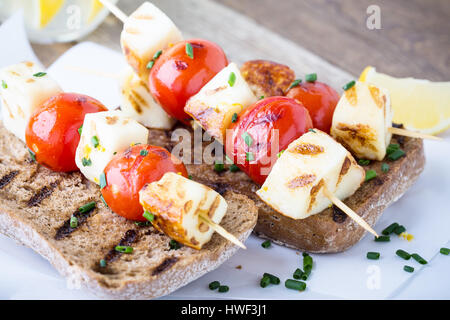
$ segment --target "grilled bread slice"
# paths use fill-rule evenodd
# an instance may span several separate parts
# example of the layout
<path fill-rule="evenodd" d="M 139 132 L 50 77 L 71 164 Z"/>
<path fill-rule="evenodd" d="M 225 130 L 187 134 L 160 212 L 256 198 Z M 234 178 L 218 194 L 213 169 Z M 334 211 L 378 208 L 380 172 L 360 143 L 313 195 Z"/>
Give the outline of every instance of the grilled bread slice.
<path fill-rule="evenodd" d="M 84 178 L 80 173 L 64 174 L 53 172 L 33 162 L 23 142 L 8 132 L 0 122 L 0 232 L 33 249 L 47 259 L 63 275 L 67 278 L 72 287 L 84 287 L 101 297 L 117 299 L 146 299 L 165 295 L 194 280 L 207 272 L 216 268 L 235 253 L 238 248 L 217 234 L 200 251 L 184 246 L 176 250 L 170 248 L 170 238 L 156 230 L 151 226 L 140 226 L 113 213 L 101 202 L 99 187 Z M 243 242 L 248 237 L 257 221 L 257 209 L 253 202 L 245 196 L 230 191 L 223 194 L 228 204 L 228 211 L 220 224 Z M 82 214 L 77 211 L 79 207 L 94 200 L 98 205 L 93 211 Z M 130 254 L 121 253 L 114 250 L 116 245 L 131 246 L 135 250 Z M 78 227 L 70 228 L 70 218 L 73 213 L 78 219 Z M 106 266 L 101 265 L 100 260 L 106 261 Z M 155 130 L 158 134 L 164 132 Z"/>

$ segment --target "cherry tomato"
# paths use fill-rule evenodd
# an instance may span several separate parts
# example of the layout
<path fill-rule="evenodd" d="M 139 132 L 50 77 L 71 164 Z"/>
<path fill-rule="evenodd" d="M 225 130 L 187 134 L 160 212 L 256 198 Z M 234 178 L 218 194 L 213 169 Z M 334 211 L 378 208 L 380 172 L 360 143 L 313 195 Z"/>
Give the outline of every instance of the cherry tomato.
<path fill-rule="evenodd" d="M 288 91 L 286 96 L 297 100 L 303 104 L 308 110 L 313 121 L 314 127 L 319 129 L 325 132 L 330 133 L 333 115 L 336 106 L 340 98 L 338 93 L 332 88 L 326 84 L 321 82 L 316 81 L 314 82 L 310 82 L 300 83 L 299 85 L 292 88 Z"/>
<path fill-rule="evenodd" d="M 139 202 L 139 192 L 146 184 L 160 180 L 166 172 L 175 172 L 187 177 L 187 172 L 183 163 L 164 148 L 150 145 L 136 145 L 116 155 L 109 163 L 105 169 L 106 186 L 101 191 L 106 202 L 112 211 L 128 219 L 138 221 L 147 221 L 143 216 L 144 211 Z"/>
<path fill-rule="evenodd" d="M 227 134 L 226 141 L 226 153 L 242 171 L 243 171 L 257 184 L 262 185 L 275 162 L 280 151 L 285 149 L 290 143 L 312 128 L 312 121 L 306 108 L 301 104 L 292 99 L 286 97 L 276 96 L 263 99 L 250 106 L 239 116 L 237 121 L 231 125 L 231 134 Z"/>
<path fill-rule="evenodd" d="M 75 154 L 80 138 L 78 130 L 84 122 L 85 114 L 103 111 L 107 111 L 106 107 L 96 99 L 85 95 L 73 93 L 61 93 L 50 98 L 34 113 L 30 119 L 26 129 L 26 143 L 28 147 L 35 155 L 36 161 L 54 171 L 63 172 L 69 172 L 78 170 L 75 161 Z"/>
<path fill-rule="evenodd" d="M 166 50 L 156 61 L 150 72 L 149 81 L 149 86 L 151 93 L 168 114 L 186 124 L 192 118 L 184 112 L 185 104 L 190 97 L 194 95 L 210 80 L 220 71 L 229 64 L 228 63 L 226 56 L 222 49 L 216 44 L 207 40 L 197 39 L 178 42 L 172 47 Z M 188 42 L 192 48 L 192 59 L 187 52 L 187 46 Z"/>

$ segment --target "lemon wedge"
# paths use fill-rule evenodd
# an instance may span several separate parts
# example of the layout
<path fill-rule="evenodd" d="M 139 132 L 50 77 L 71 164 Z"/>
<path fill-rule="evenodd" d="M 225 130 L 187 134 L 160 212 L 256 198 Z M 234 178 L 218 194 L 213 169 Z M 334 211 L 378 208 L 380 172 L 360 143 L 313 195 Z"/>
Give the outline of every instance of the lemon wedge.
<path fill-rule="evenodd" d="M 38 6 L 39 8 L 39 27 L 42 28 L 46 27 L 55 16 L 60 10 L 64 4 L 65 0 L 39 0 Z"/>
<path fill-rule="evenodd" d="M 89 14 L 88 21 L 89 23 L 93 21 L 98 14 L 103 8 L 103 7 L 102 3 L 98 0 L 93 0 L 91 4 L 91 9 Z"/>
<path fill-rule="evenodd" d="M 390 93 L 392 108 L 394 113 L 393 122 L 403 124 L 408 130 L 421 132 L 427 134 L 437 134 L 446 130 L 450 127 L 450 82 L 433 82 L 426 80 L 411 78 L 395 78 L 385 74 L 378 73 L 374 67 L 368 66 L 363 71 L 360 76 L 359 81 L 366 82 L 388 89 Z"/>

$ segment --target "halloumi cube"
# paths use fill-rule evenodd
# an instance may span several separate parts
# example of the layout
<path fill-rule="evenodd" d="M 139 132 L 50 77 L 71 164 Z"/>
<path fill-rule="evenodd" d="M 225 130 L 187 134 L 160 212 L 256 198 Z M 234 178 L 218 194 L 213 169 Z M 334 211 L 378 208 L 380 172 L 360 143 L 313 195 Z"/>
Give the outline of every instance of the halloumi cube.
<path fill-rule="evenodd" d="M 154 54 L 160 50 L 164 50 L 170 45 L 183 40 L 181 33 L 168 16 L 154 5 L 149 2 L 144 2 L 140 7 L 129 16 L 124 25 L 121 35 L 121 46 L 124 54 L 128 62 L 143 80 L 147 81 L 150 70 L 146 66 L 153 58 Z"/>
<path fill-rule="evenodd" d="M 186 178 L 178 174 L 171 172 L 167 172 L 159 181 L 153 182 L 145 186 L 140 192 L 140 202 L 144 209 L 150 212 L 154 215 L 153 226 L 173 239 L 190 247 L 197 249 L 201 249 L 203 245 L 211 239 L 214 231 L 206 222 L 199 218 L 200 214 L 206 216 L 215 223 L 219 224 L 227 211 L 227 204 L 224 198 L 215 191 L 204 185 Z"/>
<path fill-rule="evenodd" d="M 99 178 L 107 165 L 116 153 L 120 152 L 133 145 L 138 143 L 143 144 L 147 144 L 148 140 L 148 130 L 136 121 L 127 117 L 120 111 L 104 111 L 106 112 L 91 113 L 86 115 L 84 121 L 79 144 L 77 148 L 75 160 L 78 167 L 85 177 L 89 180 L 99 184 Z"/>
<path fill-rule="evenodd" d="M 147 127 L 152 128 L 169 130 L 172 128 L 176 121 L 166 113 L 162 107 L 158 104 L 151 94 L 146 83 L 144 83 L 131 67 L 126 67 L 123 71 L 120 78 L 120 87 L 122 100 L 121 107 L 121 111 L 127 116 L 137 121 Z"/>
<path fill-rule="evenodd" d="M 350 153 L 330 136 L 315 128 L 313 132 L 308 132 L 290 144 L 277 161 L 263 185 L 256 193 L 265 202 L 275 210 L 284 215 L 296 219 L 303 219 L 320 212 L 330 206 L 332 202 L 324 195 L 324 186 L 337 197 L 342 200 L 350 196 L 359 188 L 365 177 L 365 170 L 358 165 Z"/>
<path fill-rule="evenodd" d="M 387 90 L 368 83 L 357 82 L 354 86 L 344 92 L 338 103 L 334 112 L 331 130 L 331 134 L 337 141 L 341 143 L 357 157 L 360 158 L 374 160 L 382 160 L 386 153 L 386 149 L 390 142 L 392 135 L 388 130 L 392 125 L 393 114 L 391 109 L 390 96 Z"/>
<path fill-rule="evenodd" d="M 186 113 L 192 116 L 194 120 L 198 124 L 213 137 L 223 143 L 226 135 L 226 131 L 231 125 L 233 114 L 239 114 L 249 106 L 258 100 L 242 76 L 239 69 L 235 63 L 231 63 L 214 76 L 199 92 L 188 100 L 184 109 Z"/>
<path fill-rule="evenodd" d="M 25 131 L 31 116 L 46 100 L 62 91 L 58 84 L 47 74 L 40 76 L 34 76 L 43 70 L 37 65 L 32 62 L 27 61 L 21 63 L 9 66 L 0 70 L 0 98 L 2 106 L 2 117 L 5 127 L 16 136 L 20 139 L 25 142 Z"/>

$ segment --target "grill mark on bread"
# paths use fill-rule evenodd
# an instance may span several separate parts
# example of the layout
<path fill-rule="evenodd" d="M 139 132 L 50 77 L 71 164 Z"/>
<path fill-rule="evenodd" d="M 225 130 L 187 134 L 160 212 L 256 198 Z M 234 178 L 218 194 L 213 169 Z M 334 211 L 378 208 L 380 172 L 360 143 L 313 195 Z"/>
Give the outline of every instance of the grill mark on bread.
<path fill-rule="evenodd" d="M 16 171 L 12 171 L 3 176 L 0 180 L 0 190 L 2 189 L 10 183 L 19 173 L 19 171 L 15 170 Z"/>
<path fill-rule="evenodd" d="M 104 258 L 104 260 L 108 263 L 112 262 L 118 259 L 122 254 L 122 253 L 115 250 L 115 246 L 130 246 L 138 240 L 138 235 L 139 235 L 137 231 L 133 229 L 129 229 L 131 230 L 126 231 L 124 235 L 117 245 L 116 245 L 109 251 Z"/>
<path fill-rule="evenodd" d="M 180 259 L 176 257 L 170 257 L 165 259 L 164 259 L 162 263 L 153 269 L 152 274 L 150 275 L 154 276 L 158 275 L 163 272 L 174 266 L 173 265 Z"/>
<path fill-rule="evenodd" d="M 71 215 L 77 218 L 78 222 L 78 226 L 75 228 L 71 228 L 70 223 L 71 218 L 67 219 L 57 230 L 54 237 L 55 240 L 60 240 L 66 237 L 76 230 L 83 224 L 85 223 L 95 210 L 96 209 L 95 207 L 90 210 L 84 213 L 82 213 L 78 210 L 77 210 Z"/>
<path fill-rule="evenodd" d="M 51 195 L 58 184 L 57 182 L 52 182 L 49 186 L 45 186 L 43 187 L 28 200 L 27 205 L 29 207 L 33 207 L 39 204 L 45 199 L 51 196 Z"/>

